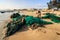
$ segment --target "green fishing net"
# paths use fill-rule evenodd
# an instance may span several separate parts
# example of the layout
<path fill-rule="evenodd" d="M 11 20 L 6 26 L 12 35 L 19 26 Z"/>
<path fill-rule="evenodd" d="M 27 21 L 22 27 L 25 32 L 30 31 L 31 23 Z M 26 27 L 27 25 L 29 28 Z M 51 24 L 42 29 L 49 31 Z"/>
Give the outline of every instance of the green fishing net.
<path fill-rule="evenodd" d="M 45 18 L 52 19 L 50 20 L 56 23 L 60 23 L 60 17 L 55 15 L 56 14 L 50 13 L 45 13 L 47 14 L 43 17 L 41 18 L 44 18 L 47 19 Z"/>

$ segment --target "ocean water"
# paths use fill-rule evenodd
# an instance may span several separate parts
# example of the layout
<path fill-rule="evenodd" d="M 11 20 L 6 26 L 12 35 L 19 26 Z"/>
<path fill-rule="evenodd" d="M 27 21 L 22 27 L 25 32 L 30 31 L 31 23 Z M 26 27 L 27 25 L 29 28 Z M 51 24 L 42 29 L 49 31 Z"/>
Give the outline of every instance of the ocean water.
<path fill-rule="evenodd" d="M 0 13 L 0 22 L 3 21 L 10 19 L 8 18 L 15 12 L 7 12 L 5 13 Z M 18 14 L 23 15 L 25 13 L 20 13 Z"/>
<path fill-rule="evenodd" d="M 14 13 L 16 12 L 7 12 L 5 13 L 0 13 L 0 40 L 4 40 L 1 38 L 3 38 L 3 34 L 2 33 L 3 29 L 4 29 L 2 25 L 5 25 L 3 24 L 6 20 L 10 19 L 10 16 Z M 25 13 L 20 13 L 20 15 L 23 15 Z"/>

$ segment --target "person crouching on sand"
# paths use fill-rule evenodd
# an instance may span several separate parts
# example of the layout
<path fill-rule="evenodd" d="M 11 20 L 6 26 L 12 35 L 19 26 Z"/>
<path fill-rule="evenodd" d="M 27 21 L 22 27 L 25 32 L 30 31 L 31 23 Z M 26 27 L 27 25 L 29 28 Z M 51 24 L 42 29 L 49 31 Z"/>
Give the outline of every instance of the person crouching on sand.
<path fill-rule="evenodd" d="M 41 11 L 39 9 L 36 14 L 38 14 L 37 17 L 40 18 L 41 18 Z"/>

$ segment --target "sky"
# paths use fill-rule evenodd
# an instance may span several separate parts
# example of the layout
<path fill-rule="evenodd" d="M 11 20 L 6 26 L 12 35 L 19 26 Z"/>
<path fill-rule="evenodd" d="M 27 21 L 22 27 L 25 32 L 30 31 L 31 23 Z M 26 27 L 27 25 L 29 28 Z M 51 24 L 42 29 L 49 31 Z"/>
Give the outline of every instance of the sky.
<path fill-rule="evenodd" d="M 47 2 L 51 1 L 49 0 L 0 0 L 0 9 L 18 9 L 31 8 L 47 8 Z"/>

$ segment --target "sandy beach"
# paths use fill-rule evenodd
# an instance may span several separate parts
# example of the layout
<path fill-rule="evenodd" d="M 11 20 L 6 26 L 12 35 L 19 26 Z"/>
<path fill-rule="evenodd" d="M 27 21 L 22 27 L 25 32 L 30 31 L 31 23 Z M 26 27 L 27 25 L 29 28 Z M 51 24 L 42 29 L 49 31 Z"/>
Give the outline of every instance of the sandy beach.
<path fill-rule="evenodd" d="M 16 32 L 15 34 L 6 38 L 8 40 L 60 40 L 60 23 L 53 23 L 55 24 L 45 25 L 45 28 L 41 27 L 36 28 L 38 29 L 32 30 L 30 30 L 22 29 L 25 30 L 25 31 Z M 36 12 L 30 12 L 24 11 L 22 12 L 26 14 L 24 15 L 28 15 L 36 17 L 37 16 Z M 57 11 L 53 12 L 57 15 L 60 15 L 59 13 L 60 13 L 59 11 Z M 44 13 L 48 13 L 46 12 L 42 12 L 42 17 Z M 48 19 L 47 21 L 49 21 Z"/>
<path fill-rule="evenodd" d="M 26 31 L 18 32 L 13 35 L 9 37 L 8 36 L 8 40 L 60 40 L 60 26 L 59 28 L 60 24 L 53 24 L 51 25 L 47 25 L 46 28 L 38 28 L 35 30 L 30 30 Z"/>
<path fill-rule="evenodd" d="M 0 0 L 0 40 L 60 40 L 60 0 Z"/>

